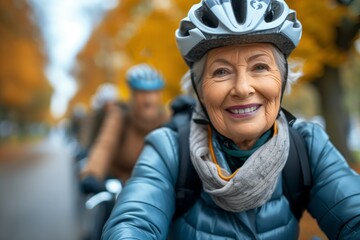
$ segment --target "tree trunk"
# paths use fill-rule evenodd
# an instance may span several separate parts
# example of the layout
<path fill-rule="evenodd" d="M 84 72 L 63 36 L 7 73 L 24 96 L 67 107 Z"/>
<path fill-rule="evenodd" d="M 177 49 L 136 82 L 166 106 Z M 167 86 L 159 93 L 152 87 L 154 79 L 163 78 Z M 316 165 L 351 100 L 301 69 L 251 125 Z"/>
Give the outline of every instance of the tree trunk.
<path fill-rule="evenodd" d="M 322 114 L 325 120 L 326 124 L 326 130 L 332 142 L 336 147 L 343 155 L 349 163 L 354 163 L 354 157 L 348 147 L 347 142 L 347 138 L 349 131 L 349 125 L 350 121 L 349 114 L 344 105 L 342 100 L 343 98 L 343 94 L 342 87 L 340 81 L 340 73 L 338 68 L 325 67 L 325 71 L 323 76 L 313 81 L 314 86 L 316 87 L 320 95 L 321 99 L 320 105 L 322 108 Z"/>

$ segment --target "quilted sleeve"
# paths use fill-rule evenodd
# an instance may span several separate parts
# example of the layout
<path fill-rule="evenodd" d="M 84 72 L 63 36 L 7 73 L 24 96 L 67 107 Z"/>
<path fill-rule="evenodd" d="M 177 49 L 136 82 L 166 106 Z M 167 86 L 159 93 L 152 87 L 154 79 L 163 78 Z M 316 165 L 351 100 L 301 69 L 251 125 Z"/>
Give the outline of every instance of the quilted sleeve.
<path fill-rule="evenodd" d="M 102 238 L 107 240 L 130 239 L 137 239 L 141 240 L 150 239 L 166 239 L 174 211 L 175 205 L 175 192 L 174 187 L 177 178 L 178 160 L 178 146 L 176 133 L 169 129 L 165 128 L 161 128 L 149 134 L 146 139 L 144 148 L 133 170 L 132 176 L 126 184 L 119 196 L 116 204 L 109 219 L 104 228 Z"/>
<path fill-rule="evenodd" d="M 328 237 L 330 239 L 360 239 L 360 177 L 356 172 L 351 169 L 343 157 L 333 145 L 322 127 L 316 124 L 304 122 L 296 125 L 297 130 L 298 129 L 305 140 L 308 152 L 313 182 L 310 194 L 310 202 L 308 207 L 308 211 L 317 221 L 320 227 Z"/>

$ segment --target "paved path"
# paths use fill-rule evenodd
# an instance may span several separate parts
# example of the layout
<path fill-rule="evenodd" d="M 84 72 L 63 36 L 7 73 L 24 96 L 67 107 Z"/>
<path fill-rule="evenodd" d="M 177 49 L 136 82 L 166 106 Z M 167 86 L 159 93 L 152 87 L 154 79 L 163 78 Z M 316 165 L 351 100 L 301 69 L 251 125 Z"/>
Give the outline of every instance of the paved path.
<path fill-rule="evenodd" d="M 53 134 L 51 137 L 33 144 L 13 147 L 7 151 L 1 153 L 0 168 L 0 239 L 9 240 L 75 240 L 79 239 L 79 212 L 75 174 L 70 148 L 66 145 L 58 134 Z"/>

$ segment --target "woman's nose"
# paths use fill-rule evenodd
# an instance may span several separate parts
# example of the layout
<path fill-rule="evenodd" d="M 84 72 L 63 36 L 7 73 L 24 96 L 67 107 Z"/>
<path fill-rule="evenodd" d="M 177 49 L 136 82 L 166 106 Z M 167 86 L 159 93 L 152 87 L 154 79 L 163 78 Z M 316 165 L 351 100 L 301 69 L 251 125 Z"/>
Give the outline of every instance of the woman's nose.
<path fill-rule="evenodd" d="M 253 86 L 252 85 L 251 77 L 250 77 L 245 74 L 237 74 L 234 83 L 234 85 L 231 92 L 232 95 L 237 96 L 241 98 L 246 98 L 254 94 L 255 92 L 255 90 Z"/>

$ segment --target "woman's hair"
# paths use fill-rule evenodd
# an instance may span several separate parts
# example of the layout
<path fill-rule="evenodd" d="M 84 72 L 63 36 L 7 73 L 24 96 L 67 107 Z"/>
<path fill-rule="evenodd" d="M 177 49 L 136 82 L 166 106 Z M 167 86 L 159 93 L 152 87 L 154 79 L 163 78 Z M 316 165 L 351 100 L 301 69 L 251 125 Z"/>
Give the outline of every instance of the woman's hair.
<path fill-rule="evenodd" d="M 285 56 L 281 53 L 279 49 L 274 46 L 271 47 L 275 60 L 280 72 L 283 84 L 285 82 L 286 68 L 287 66 L 287 79 L 285 89 L 285 93 L 288 94 L 291 92 L 291 88 L 292 84 L 296 82 L 302 75 L 301 67 L 302 63 L 301 62 L 292 60 L 287 62 Z M 196 89 L 199 95 L 201 96 L 201 85 L 207 57 L 206 53 L 199 61 L 195 62 L 190 70 L 185 73 L 181 80 L 181 87 L 184 92 L 193 96 L 196 97 L 196 93 L 195 93 L 191 79 L 191 74 L 193 75 Z"/>
<path fill-rule="evenodd" d="M 207 56 L 207 54 L 205 54 L 198 62 L 194 63 L 191 70 L 188 70 L 182 78 L 181 81 L 181 87 L 184 92 L 196 98 L 197 98 L 196 93 L 194 88 L 195 87 L 196 87 L 197 92 L 201 95 L 201 86 L 203 73 L 205 68 L 205 64 Z M 192 76 L 193 74 L 195 86 L 194 87 L 192 81 L 191 80 Z"/>

